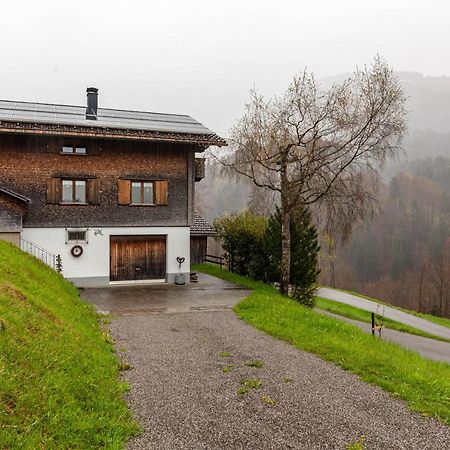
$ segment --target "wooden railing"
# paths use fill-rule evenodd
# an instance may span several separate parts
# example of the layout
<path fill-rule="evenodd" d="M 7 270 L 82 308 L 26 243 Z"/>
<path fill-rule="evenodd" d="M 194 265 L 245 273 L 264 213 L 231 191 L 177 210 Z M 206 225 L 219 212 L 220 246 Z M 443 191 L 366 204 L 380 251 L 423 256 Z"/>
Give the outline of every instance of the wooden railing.
<path fill-rule="evenodd" d="M 221 270 L 225 264 L 225 258 L 222 256 L 218 256 L 206 254 L 205 258 L 205 262 L 209 262 L 211 263 L 220 265 Z"/>
<path fill-rule="evenodd" d="M 62 264 L 60 255 L 56 255 L 48 251 L 34 243 L 20 236 L 20 249 L 34 256 L 39 259 L 52 268 L 58 272 L 62 272 Z"/>

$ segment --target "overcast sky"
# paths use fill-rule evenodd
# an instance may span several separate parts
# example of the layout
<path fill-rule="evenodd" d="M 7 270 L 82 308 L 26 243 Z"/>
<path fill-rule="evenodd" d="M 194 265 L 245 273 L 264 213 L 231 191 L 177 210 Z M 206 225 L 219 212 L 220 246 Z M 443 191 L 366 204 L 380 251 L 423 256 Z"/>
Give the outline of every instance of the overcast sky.
<path fill-rule="evenodd" d="M 88 85 L 99 87 L 99 106 L 189 114 L 226 137 L 229 128 L 242 113 L 249 89 L 255 86 L 268 95 L 284 89 L 292 76 L 306 66 L 320 77 L 330 76 L 353 70 L 355 66 L 370 63 L 376 53 L 380 54 L 398 71 L 416 71 L 432 76 L 450 75 L 450 2 L 446 0 L 277 0 L 228 0 L 224 1 L 204 0 L 122 0 L 30 1 L 17 0 L 1 4 L 0 51 L 1 56 L 0 99 L 72 104 L 85 104 L 85 90 Z"/>

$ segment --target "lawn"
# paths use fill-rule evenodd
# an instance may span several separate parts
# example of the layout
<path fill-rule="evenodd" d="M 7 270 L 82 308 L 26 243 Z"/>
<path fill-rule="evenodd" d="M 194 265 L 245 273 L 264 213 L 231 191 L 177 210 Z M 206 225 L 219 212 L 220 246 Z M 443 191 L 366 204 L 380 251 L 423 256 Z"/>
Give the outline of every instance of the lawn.
<path fill-rule="evenodd" d="M 334 314 L 368 323 L 371 323 L 371 313 L 363 309 L 341 303 L 320 297 L 316 297 L 316 305 L 319 309 L 330 312 Z M 384 327 L 402 332 L 404 332 L 420 336 L 448 342 L 450 341 L 444 338 L 430 334 L 405 324 L 386 318 L 377 318 L 376 320 L 378 324 L 381 320 Z"/>
<path fill-rule="evenodd" d="M 0 449 L 41 449 L 60 448 L 83 449 L 99 448 L 122 449 L 130 436 L 136 433 L 138 429 L 122 397 L 128 386 L 119 380 L 119 362 L 114 352 L 110 337 L 101 327 L 100 319 L 92 307 L 80 299 L 76 288 L 55 272 L 36 259 L 5 242 L 0 242 Z"/>
<path fill-rule="evenodd" d="M 238 316 L 257 328 L 275 337 L 286 341 L 300 349 L 316 354 L 322 358 L 358 375 L 362 380 L 379 386 L 389 392 L 394 396 L 405 400 L 412 410 L 437 418 L 450 426 L 450 365 L 425 359 L 415 352 L 407 350 L 396 344 L 378 339 L 364 332 L 357 327 L 340 320 L 329 317 L 304 307 L 288 297 L 281 295 L 272 287 L 226 271 L 212 265 L 199 265 L 193 269 L 242 285 L 254 291 L 234 308 Z"/>

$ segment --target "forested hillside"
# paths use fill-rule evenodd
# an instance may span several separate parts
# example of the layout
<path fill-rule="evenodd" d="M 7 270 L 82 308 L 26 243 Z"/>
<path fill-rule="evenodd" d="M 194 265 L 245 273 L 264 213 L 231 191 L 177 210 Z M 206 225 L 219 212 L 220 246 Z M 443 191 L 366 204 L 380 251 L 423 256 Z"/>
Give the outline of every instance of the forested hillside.
<path fill-rule="evenodd" d="M 414 160 L 390 180 L 389 184 L 384 185 L 380 209 L 373 221 L 369 221 L 357 227 L 348 243 L 338 249 L 335 260 L 331 255 L 324 259 L 322 278 L 324 283 L 353 290 L 409 308 L 445 316 L 450 314 L 450 158 L 439 157 L 434 159 Z"/>

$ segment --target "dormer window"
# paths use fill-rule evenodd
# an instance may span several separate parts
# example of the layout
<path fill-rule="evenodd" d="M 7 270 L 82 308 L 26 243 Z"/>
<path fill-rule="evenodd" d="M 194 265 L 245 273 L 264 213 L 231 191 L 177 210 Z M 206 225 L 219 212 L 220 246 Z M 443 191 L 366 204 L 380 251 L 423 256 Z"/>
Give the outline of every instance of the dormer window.
<path fill-rule="evenodd" d="M 86 155 L 87 153 L 87 148 L 82 146 L 81 146 L 66 145 L 62 147 L 62 153 L 65 154 L 69 154 Z"/>

